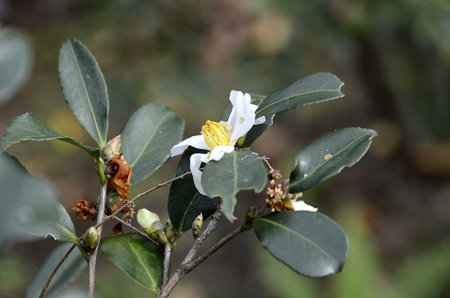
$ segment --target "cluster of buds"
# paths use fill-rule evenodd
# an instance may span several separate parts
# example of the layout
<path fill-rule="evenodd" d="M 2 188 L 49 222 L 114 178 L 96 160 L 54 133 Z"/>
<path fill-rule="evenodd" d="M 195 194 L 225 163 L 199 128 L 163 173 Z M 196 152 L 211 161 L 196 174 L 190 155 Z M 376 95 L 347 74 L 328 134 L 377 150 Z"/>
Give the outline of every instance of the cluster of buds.
<path fill-rule="evenodd" d="M 308 205 L 301 200 L 297 201 L 298 198 L 302 196 L 302 193 L 294 194 L 288 193 L 289 184 L 289 180 L 285 180 L 282 184 L 277 184 L 275 179 L 280 179 L 282 176 L 279 170 L 270 169 L 269 177 L 270 183 L 266 193 L 267 193 L 268 197 L 265 201 L 272 212 L 285 210 L 294 211 L 305 211 L 316 212 L 318 209 Z"/>
<path fill-rule="evenodd" d="M 268 196 L 266 202 L 271 210 L 272 212 L 277 211 L 286 210 L 285 205 L 289 205 L 294 197 L 294 194 L 287 193 L 288 187 L 288 179 L 282 184 L 277 184 L 275 180 L 272 179 L 266 192 Z"/>
<path fill-rule="evenodd" d="M 77 216 L 79 220 L 90 220 L 95 221 L 97 218 L 97 213 L 96 205 L 94 202 L 85 200 L 78 200 L 75 207 L 72 209 L 75 210 L 75 216 Z"/>
<path fill-rule="evenodd" d="M 139 224 L 143 229 L 146 234 L 150 236 L 150 238 L 163 245 L 164 245 L 173 238 L 173 230 L 170 222 L 166 222 L 166 228 L 161 224 L 159 216 L 155 213 L 151 212 L 144 208 L 143 208 L 138 211 L 137 216 L 137 220 Z"/>

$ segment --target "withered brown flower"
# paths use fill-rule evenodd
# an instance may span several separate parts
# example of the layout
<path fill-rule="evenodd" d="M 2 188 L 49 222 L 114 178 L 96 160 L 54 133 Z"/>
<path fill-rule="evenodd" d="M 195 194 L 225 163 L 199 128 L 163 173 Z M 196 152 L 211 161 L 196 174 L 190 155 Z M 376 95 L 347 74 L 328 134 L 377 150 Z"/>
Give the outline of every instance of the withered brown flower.
<path fill-rule="evenodd" d="M 94 202 L 85 200 L 78 200 L 75 207 L 72 209 L 75 210 L 75 216 L 77 216 L 79 220 L 87 220 L 92 219 L 90 220 L 95 221 L 97 217 L 97 212 L 96 205 Z"/>
<path fill-rule="evenodd" d="M 109 166 L 106 171 L 106 174 L 110 176 L 107 186 L 108 188 L 112 188 L 116 190 L 123 201 L 127 201 L 130 195 L 129 188 L 131 185 L 130 181 L 131 175 L 131 168 L 123 157 L 122 153 L 113 156 Z"/>

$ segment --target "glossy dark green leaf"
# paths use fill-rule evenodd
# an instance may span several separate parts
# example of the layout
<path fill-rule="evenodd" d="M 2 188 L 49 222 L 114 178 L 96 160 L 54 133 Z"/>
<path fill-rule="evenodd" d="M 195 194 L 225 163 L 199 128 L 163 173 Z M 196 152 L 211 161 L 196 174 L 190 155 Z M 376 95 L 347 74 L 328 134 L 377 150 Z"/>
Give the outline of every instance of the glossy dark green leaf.
<path fill-rule="evenodd" d="M 173 182 L 170 189 L 168 204 L 168 211 L 171 222 L 175 232 L 180 235 L 191 229 L 194 220 L 201 212 L 204 220 L 215 212 L 218 202 L 218 198 L 210 198 L 199 193 L 196 188 L 193 181 L 192 175 L 188 175 L 181 179 Z M 178 165 L 175 176 L 178 176 L 190 171 L 190 155 L 197 153 L 205 153 L 205 151 L 191 147 L 189 147 L 183 154 Z"/>
<path fill-rule="evenodd" d="M 3 227 L 0 231 L 0 247 L 9 241 L 22 240 L 28 240 L 32 239 L 30 235 L 45 237 L 49 234 L 59 241 L 63 241 L 77 243 L 78 240 L 76 236 L 74 227 L 68 214 L 58 200 L 58 194 L 55 188 L 45 180 L 30 175 L 17 159 L 5 152 L 0 155 L 0 183 L 2 208 L 0 208 L 0 226 Z"/>
<path fill-rule="evenodd" d="M 76 247 L 69 255 L 67 259 L 63 263 L 53 278 L 44 296 L 45 297 L 49 297 L 64 289 L 65 287 L 74 282 L 81 272 L 87 265 L 87 263 L 82 255 Z M 36 298 L 40 296 L 42 289 L 55 268 L 64 256 L 69 250 L 73 244 L 67 243 L 58 246 L 50 255 L 45 262 L 40 268 L 38 272 L 34 275 L 33 279 L 27 289 L 26 298 Z"/>
<path fill-rule="evenodd" d="M 163 266 L 164 257 L 160 247 L 156 244 L 148 239 L 138 234 L 131 233 L 120 236 L 104 238 L 101 242 L 100 250 L 110 261 L 131 278 L 139 284 L 151 290 L 156 294 L 159 292 L 162 284 Z"/>
<path fill-rule="evenodd" d="M 12 121 L 9 125 L 0 145 L 0 153 L 6 148 L 11 145 L 19 142 L 28 140 L 37 141 L 60 140 L 76 146 L 84 150 L 93 157 L 97 159 L 99 158 L 101 153 L 99 148 L 95 148 L 87 146 L 72 138 L 67 136 L 64 136 L 54 131 L 39 121 L 35 116 L 30 113 L 25 113 Z"/>
<path fill-rule="evenodd" d="M 0 29 L 0 105 L 10 99 L 22 88 L 29 78 L 31 72 L 33 61 L 33 53 L 31 44 L 26 36 L 13 31 L 9 29 Z"/>
<path fill-rule="evenodd" d="M 249 150 L 235 151 L 226 154 L 218 161 L 209 161 L 204 168 L 202 176 L 202 184 L 206 193 L 211 197 L 222 197 L 222 212 L 232 223 L 234 220 L 233 212 L 236 201 L 235 194 L 240 190 L 253 189 L 257 192 L 261 192 L 266 184 L 267 180 L 267 170 L 263 162 L 258 154 Z"/>
<path fill-rule="evenodd" d="M 340 272 L 344 266 L 348 253 L 348 240 L 344 230 L 332 220 L 326 216 L 320 213 L 304 211 L 283 211 L 281 212 L 272 213 L 257 219 L 254 224 L 254 228 L 258 238 L 264 248 L 268 250 L 273 256 L 299 274 L 310 277 L 320 277 Z"/>
<path fill-rule="evenodd" d="M 300 106 L 317 103 L 330 100 L 344 96 L 339 89 L 345 84 L 334 75 L 329 73 L 318 73 L 299 79 L 281 90 L 270 95 L 262 101 L 256 112 L 257 117 L 285 112 Z"/>
<path fill-rule="evenodd" d="M 345 128 L 328 133 L 320 137 L 314 141 L 299 153 L 296 158 L 296 165 L 290 176 L 290 187 L 289 191 L 292 193 L 298 193 L 309 189 L 315 186 L 321 182 L 339 173 L 345 167 L 350 167 L 360 160 L 367 151 L 370 146 L 372 138 L 377 135 L 375 131 L 361 128 Z"/>
<path fill-rule="evenodd" d="M 86 131 L 97 143 L 102 148 L 106 145 L 108 128 L 109 101 L 105 81 L 96 60 L 86 47 L 80 41 L 73 39 L 69 39 L 63 43 L 60 51 L 59 62 L 59 72 L 60 84 L 65 97 L 69 106 L 79 121 Z"/>
<path fill-rule="evenodd" d="M 184 119 L 173 112 L 165 105 L 147 104 L 138 109 L 129 119 L 122 130 L 121 135 L 121 150 L 124 154 L 125 158 L 132 169 L 131 183 L 134 185 L 146 178 L 167 161 L 170 156 L 170 150 L 173 146 L 181 141 L 184 128 Z"/>

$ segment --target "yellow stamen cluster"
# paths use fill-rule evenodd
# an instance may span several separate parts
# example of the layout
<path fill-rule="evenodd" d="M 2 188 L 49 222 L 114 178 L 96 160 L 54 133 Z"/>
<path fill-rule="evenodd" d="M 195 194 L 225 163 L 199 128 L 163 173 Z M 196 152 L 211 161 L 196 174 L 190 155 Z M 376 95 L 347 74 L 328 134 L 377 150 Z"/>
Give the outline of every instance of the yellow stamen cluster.
<path fill-rule="evenodd" d="M 204 126 L 202 127 L 202 131 L 204 138 L 205 142 L 209 148 L 213 149 L 218 146 L 228 146 L 230 142 L 227 132 L 225 128 L 222 124 L 208 120 Z"/>

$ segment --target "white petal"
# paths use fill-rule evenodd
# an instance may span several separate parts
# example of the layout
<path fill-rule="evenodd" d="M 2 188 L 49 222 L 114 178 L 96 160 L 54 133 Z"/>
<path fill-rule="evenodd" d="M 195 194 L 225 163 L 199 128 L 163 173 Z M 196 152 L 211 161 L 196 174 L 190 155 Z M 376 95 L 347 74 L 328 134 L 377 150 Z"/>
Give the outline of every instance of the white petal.
<path fill-rule="evenodd" d="M 259 125 L 265 123 L 266 119 L 265 116 L 264 116 L 257 118 L 254 123 L 254 125 Z M 249 108 L 255 113 L 258 107 L 257 105 L 251 104 L 250 103 Z"/>
<path fill-rule="evenodd" d="M 234 146 L 216 146 L 211 152 L 209 157 L 210 161 L 211 159 L 217 161 L 221 159 L 224 155 L 225 153 L 229 153 L 234 151 Z"/>
<path fill-rule="evenodd" d="M 193 177 L 194 183 L 197 189 L 201 194 L 206 195 L 206 194 L 201 183 L 202 171 L 199 170 L 202 160 L 203 155 L 207 155 L 206 154 L 196 153 L 198 154 L 193 154 L 190 158 L 190 168 Z"/>
<path fill-rule="evenodd" d="M 302 200 L 298 201 L 293 200 L 292 202 L 294 210 L 295 211 L 305 211 L 316 212 L 318 209 L 311 206 L 307 204 Z"/>
<path fill-rule="evenodd" d="M 172 147 L 171 150 L 171 157 L 182 154 L 186 149 L 190 146 L 200 149 L 206 150 L 210 150 L 210 149 L 206 144 L 204 140 L 204 136 L 202 135 L 197 135 L 189 138 Z"/>
<path fill-rule="evenodd" d="M 242 92 L 232 91 L 230 94 L 230 100 L 232 103 L 235 110 L 235 114 L 232 118 L 230 114 L 230 124 L 234 129 L 231 136 L 230 140 L 232 143 L 238 140 L 242 136 L 246 134 L 251 128 L 254 124 L 255 120 L 255 114 L 250 107 L 251 96 L 247 93 L 242 96 Z"/>

